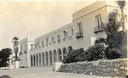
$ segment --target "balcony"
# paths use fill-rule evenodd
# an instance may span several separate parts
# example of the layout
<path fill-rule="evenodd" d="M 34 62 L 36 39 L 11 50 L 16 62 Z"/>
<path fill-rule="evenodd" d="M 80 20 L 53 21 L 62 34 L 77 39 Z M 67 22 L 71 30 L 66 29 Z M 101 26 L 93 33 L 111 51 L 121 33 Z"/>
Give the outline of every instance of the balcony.
<path fill-rule="evenodd" d="M 60 43 L 60 39 L 56 41 L 58 41 L 58 43 Z"/>
<path fill-rule="evenodd" d="M 72 38 L 72 36 L 70 36 L 69 35 L 68 40 L 71 40 Z"/>
<path fill-rule="evenodd" d="M 76 38 L 83 38 L 83 33 L 84 32 L 80 31 L 76 33 Z"/>
<path fill-rule="evenodd" d="M 27 52 L 25 49 L 24 51 L 25 55 Z"/>
<path fill-rule="evenodd" d="M 56 41 L 53 41 L 53 44 L 56 44 Z"/>
<path fill-rule="evenodd" d="M 19 55 L 22 55 L 22 52 L 20 52 Z"/>
<path fill-rule="evenodd" d="M 63 42 L 66 41 L 66 38 L 63 38 L 62 40 Z"/>
<path fill-rule="evenodd" d="M 51 46 L 52 44 L 50 41 L 49 45 Z"/>
<path fill-rule="evenodd" d="M 100 25 L 99 27 L 97 26 L 95 27 L 94 28 L 94 33 L 97 34 L 99 32 L 103 32 L 103 30 Z"/>

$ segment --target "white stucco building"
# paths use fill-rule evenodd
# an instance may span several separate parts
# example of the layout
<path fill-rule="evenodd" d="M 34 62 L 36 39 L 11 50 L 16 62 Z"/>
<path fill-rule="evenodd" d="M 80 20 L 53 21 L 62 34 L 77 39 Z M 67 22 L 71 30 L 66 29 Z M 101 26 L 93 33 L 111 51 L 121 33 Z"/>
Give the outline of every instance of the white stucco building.
<path fill-rule="evenodd" d="M 20 48 L 19 59 L 20 57 L 19 67 L 26 67 L 30 66 L 30 60 L 29 62 L 30 58 L 30 54 L 29 49 L 31 49 L 31 44 L 35 43 L 30 39 L 26 38 L 20 41 Z"/>
<path fill-rule="evenodd" d="M 34 66 L 48 66 L 52 65 L 56 62 L 62 61 L 63 60 L 65 55 L 71 48 L 75 50 L 76 49 L 82 48 L 85 50 L 92 45 L 93 45 L 96 38 L 105 37 L 107 37 L 106 36 L 102 29 L 102 25 L 101 22 L 105 23 L 104 24 L 108 22 L 108 16 L 109 12 L 114 11 L 112 10 L 117 9 L 120 11 L 119 7 L 117 7 L 117 3 L 116 3 L 112 1 L 98 1 L 76 12 L 72 15 L 73 17 L 73 19 L 71 23 L 61 27 L 62 28 L 57 29 L 53 31 L 43 35 L 35 39 L 33 43 L 33 41 L 29 41 L 27 38 L 22 40 L 20 43 L 20 48 L 21 52 L 20 57 L 20 66 L 29 66 L 27 67 Z M 124 13 L 126 13 L 125 11 Z"/>

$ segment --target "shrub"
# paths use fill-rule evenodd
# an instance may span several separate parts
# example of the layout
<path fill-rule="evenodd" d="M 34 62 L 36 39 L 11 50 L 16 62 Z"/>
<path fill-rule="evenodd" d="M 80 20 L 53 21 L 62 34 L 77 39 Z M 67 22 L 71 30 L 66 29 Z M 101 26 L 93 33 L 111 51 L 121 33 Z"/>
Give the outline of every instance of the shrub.
<path fill-rule="evenodd" d="M 72 47 L 73 46 L 68 46 L 68 50 L 69 52 L 73 50 Z"/>
<path fill-rule="evenodd" d="M 105 48 L 104 44 L 95 44 L 95 45 L 91 47 L 85 51 L 84 50 L 83 48 L 78 49 L 73 51 L 73 50 L 69 52 L 68 53 L 66 57 L 64 58 L 62 62 L 65 63 L 79 62 L 86 61 L 99 60 L 97 59 L 105 58 L 106 57 L 105 53 L 106 55 L 105 51 L 106 53 L 106 46 Z"/>
<path fill-rule="evenodd" d="M 69 52 L 68 53 L 62 61 L 64 63 L 70 63 L 74 62 L 73 52 L 75 52 L 73 50 Z"/>
<path fill-rule="evenodd" d="M 75 62 L 84 61 L 83 55 L 84 49 L 82 48 L 79 49 L 74 51 L 74 58 Z"/>
<path fill-rule="evenodd" d="M 107 52 L 106 56 L 107 54 L 107 59 L 116 59 L 121 57 L 121 51 L 120 50 L 115 48 L 109 49 L 107 47 L 106 54 Z"/>
<path fill-rule="evenodd" d="M 95 44 L 104 43 L 106 42 L 105 38 L 98 38 L 95 40 Z"/>
<path fill-rule="evenodd" d="M 77 62 L 82 60 L 82 56 L 81 58 L 82 54 L 83 51 L 84 53 L 84 50 L 85 49 L 81 48 L 76 50 L 70 50 L 72 51 L 68 52 L 67 56 L 61 61 L 64 63 L 68 63 Z"/>
<path fill-rule="evenodd" d="M 85 60 L 92 61 L 93 60 L 97 60 L 102 58 L 106 58 L 106 47 L 102 44 L 97 44 L 93 46 L 92 46 L 84 52 L 86 57 Z"/>

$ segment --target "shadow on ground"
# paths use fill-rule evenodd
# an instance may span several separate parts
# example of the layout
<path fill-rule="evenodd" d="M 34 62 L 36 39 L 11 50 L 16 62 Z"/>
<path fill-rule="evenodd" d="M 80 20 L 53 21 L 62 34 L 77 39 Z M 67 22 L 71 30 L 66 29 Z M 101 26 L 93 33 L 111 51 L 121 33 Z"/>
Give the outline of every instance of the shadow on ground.
<path fill-rule="evenodd" d="M 1 76 L 0 77 L 1 78 L 13 78 L 7 75 L 3 75 Z"/>

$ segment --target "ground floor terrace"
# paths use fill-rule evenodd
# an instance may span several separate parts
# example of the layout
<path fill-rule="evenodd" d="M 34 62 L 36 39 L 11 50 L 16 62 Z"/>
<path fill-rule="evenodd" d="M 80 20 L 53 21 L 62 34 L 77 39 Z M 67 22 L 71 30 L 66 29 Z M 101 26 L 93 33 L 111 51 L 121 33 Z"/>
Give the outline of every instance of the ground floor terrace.
<path fill-rule="evenodd" d="M 30 55 L 30 62 L 31 62 L 30 66 L 48 66 L 52 65 L 56 62 L 60 62 L 65 58 L 66 54 L 72 50 L 72 46 L 68 46 L 70 47 L 65 47 L 52 50 L 43 52 L 39 52 L 39 53 L 36 52 Z"/>

